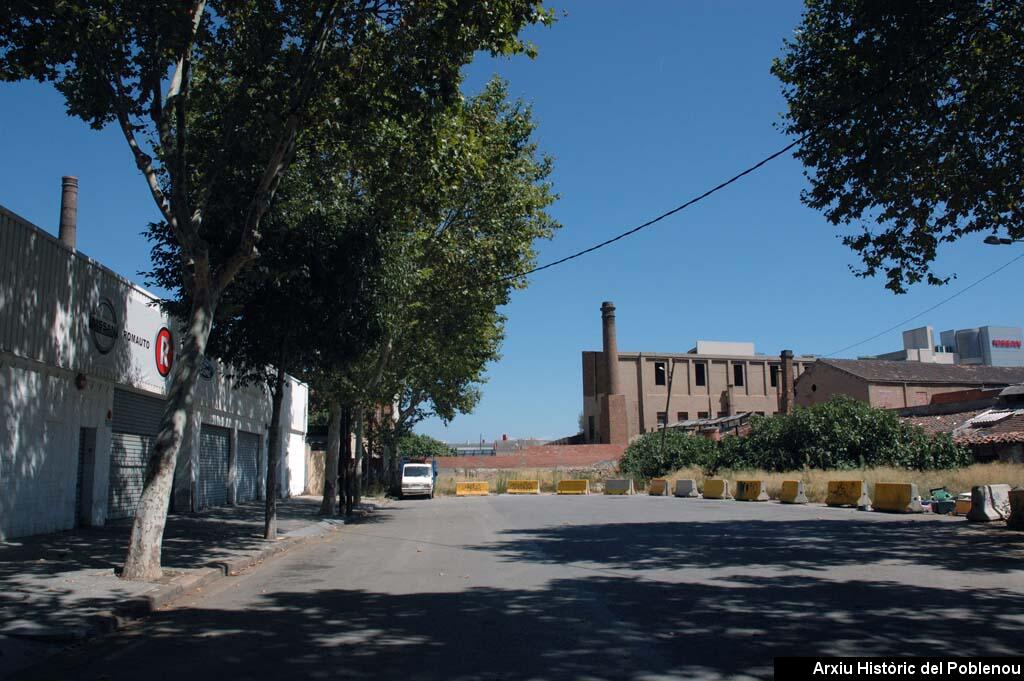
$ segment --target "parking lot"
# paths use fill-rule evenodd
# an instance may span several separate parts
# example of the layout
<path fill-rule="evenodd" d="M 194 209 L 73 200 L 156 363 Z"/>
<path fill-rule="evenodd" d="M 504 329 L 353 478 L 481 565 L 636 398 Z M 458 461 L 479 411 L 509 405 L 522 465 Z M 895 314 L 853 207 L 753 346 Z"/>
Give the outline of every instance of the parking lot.
<path fill-rule="evenodd" d="M 1024 624 L 1024 536 L 1001 527 L 975 526 L 957 518 L 892 515 L 822 507 L 658 497 L 546 496 L 410 499 L 389 504 L 364 523 L 347 526 L 331 539 L 288 554 L 153 618 L 140 628 L 54 661 L 31 678 L 59 678 L 73 668 L 77 678 L 127 678 L 143 664 L 154 670 L 153 678 L 278 678 L 527 679 L 769 678 L 774 655 L 1019 654 Z"/>

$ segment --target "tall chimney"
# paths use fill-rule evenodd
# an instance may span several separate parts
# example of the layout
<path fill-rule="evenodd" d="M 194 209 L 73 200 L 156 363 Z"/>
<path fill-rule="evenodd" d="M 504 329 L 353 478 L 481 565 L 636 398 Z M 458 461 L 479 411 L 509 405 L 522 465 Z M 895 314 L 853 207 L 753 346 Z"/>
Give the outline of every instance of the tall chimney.
<path fill-rule="evenodd" d="M 618 357 L 615 320 L 615 305 L 609 301 L 604 301 L 601 306 L 603 333 L 603 353 L 608 381 L 608 390 L 607 394 L 612 395 L 622 394 L 621 385 L 618 368 Z"/>
<path fill-rule="evenodd" d="M 793 352 L 790 350 L 783 350 L 780 355 L 781 364 L 780 368 L 781 380 L 781 387 L 779 411 L 784 414 L 792 414 L 794 405 L 794 387 L 793 364 Z"/>
<path fill-rule="evenodd" d="M 59 240 L 71 250 L 76 250 L 77 218 L 78 182 L 77 177 L 66 176 L 62 177 L 62 191 L 59 228 Z"/>

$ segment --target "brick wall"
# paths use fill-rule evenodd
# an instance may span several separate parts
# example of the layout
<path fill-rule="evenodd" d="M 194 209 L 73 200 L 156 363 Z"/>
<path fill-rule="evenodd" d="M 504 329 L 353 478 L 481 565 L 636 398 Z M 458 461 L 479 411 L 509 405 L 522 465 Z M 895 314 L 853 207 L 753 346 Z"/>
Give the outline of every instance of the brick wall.
<path fill-rule="evenodd" d="M 594 444 L 596 445 L 547 445 L 529 448 L 513 455 L 457 457 L 439 457 L 437 461 L 440 469 L 466 468 L 497 468 L 501 469 L 524 468 L 571 468 L 582 467 L 609 461 L 617 462 L 621 457 L 625 449 L 625 445 Z"/>

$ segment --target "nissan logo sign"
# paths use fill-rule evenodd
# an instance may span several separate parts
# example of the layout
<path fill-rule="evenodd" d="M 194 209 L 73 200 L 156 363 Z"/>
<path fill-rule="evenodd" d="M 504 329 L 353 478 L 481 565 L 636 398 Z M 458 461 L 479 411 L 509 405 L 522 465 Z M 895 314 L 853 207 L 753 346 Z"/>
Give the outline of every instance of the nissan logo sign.
<path fill-rule="evenodd" d="M 91 336 L 98 352 L 105 354 L 109 353 L 116 343 L 118 335 L 118 320 L 112 304 L 109 299 L 104 298 L 99 301 L 90 316 L 88 324 Z"/>

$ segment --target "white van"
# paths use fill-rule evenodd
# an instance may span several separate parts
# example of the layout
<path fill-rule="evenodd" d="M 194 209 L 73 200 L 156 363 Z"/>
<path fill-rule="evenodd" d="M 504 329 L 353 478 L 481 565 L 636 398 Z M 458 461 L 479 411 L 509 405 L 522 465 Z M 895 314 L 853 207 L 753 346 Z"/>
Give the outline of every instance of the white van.
<path fill-rule="evenodd" d="M 433 499 L 434 488 L 433 468 L 431 464 L 423 463 L 408 463 L 403 465 L 401 481 L 401 497 L 414 496 L 426 496 Z"/>

